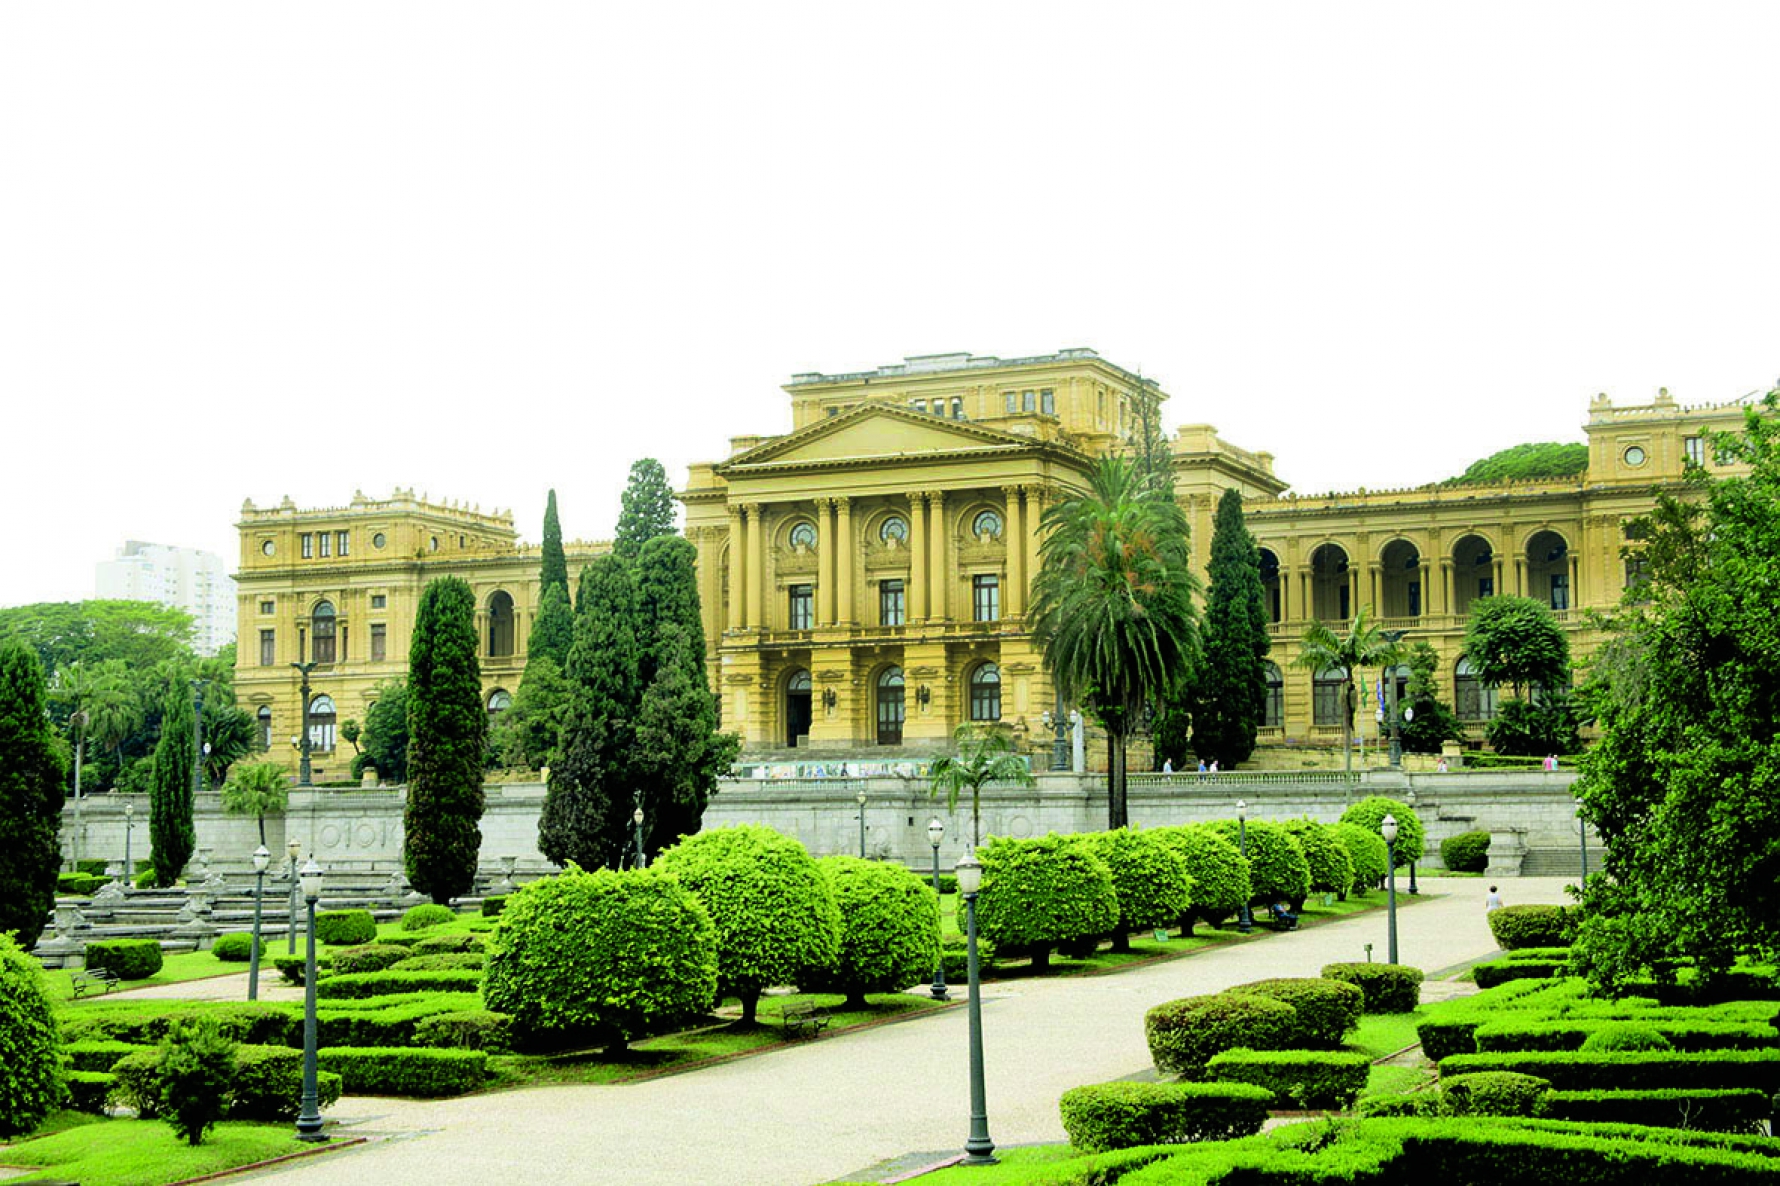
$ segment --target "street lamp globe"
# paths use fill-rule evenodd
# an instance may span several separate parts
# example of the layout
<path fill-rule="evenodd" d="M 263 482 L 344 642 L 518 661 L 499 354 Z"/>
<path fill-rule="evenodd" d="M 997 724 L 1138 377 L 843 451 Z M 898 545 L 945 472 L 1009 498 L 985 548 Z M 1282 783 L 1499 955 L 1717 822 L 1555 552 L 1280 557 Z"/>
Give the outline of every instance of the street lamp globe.
<path fill-rule="evenodd" d="M 300 870 L 299 875 L 302 894 L 306 902 L 313 903 L 319 899 L 324 873 L 323 868 L 311 857 Z"/>
<path fill-rule="evenodd" d="M 867 794 L 862 790 L 855 794 L 855 803 L 863 809 L 867 801 Z"/>
<path fill-rule="evenodd" d="M 297 839 L 290 839 L 287 844 L 287 854 L 290 861 L 294 864 L 299 858 L 301 854 L 301 842 Z"/>
<path fill-rule="evenodd" d="M 982 865 L 972 856 L 967 856 L 956 863 L 955 872 L 958 879 L 960 893 L 964 895 L 976 895 L 980 890 L 983 873 Z"/>
<path fill-rule="evenodd" d="M 1393 844 L 1398 835 L 1399 827 L 1395 817 L 1387 814 L 1381 822 L 1381 835 L 1388 844 Z"/>
<path fill-rule="evenodd" d="M 634 824 L 640 827 L 644 820 L 645 816 L 643 810 L 638 806 L 633 812 L 632 820 Z"/>
<path fill-rule="evenodd" d="M 123 811 L 126 821 L 133 821 L 135 810 L 133 802 L 126 801 L 123 807 Z"/>
<path fill-rule="evenodd" d="M 927 831 L 931 846 L 937 848 L 942 842 L 945 830 L 944 822 L 936 817 L 930 821 Z"/>
<path fill-rule="evenodd" d="M 1247 806 L 1246 802 L 1242 800 L 1238 800 L 1236 804 L 1236 813 L 1239 821 L 1244 821 L 1246 817 Z"/>
<path fill-rule="evenodd" d="M 267 869 L 270 859 L 270 852 L 263 843 L 252 853 L 252 861 L 256 873 L 262 873 Z"/>

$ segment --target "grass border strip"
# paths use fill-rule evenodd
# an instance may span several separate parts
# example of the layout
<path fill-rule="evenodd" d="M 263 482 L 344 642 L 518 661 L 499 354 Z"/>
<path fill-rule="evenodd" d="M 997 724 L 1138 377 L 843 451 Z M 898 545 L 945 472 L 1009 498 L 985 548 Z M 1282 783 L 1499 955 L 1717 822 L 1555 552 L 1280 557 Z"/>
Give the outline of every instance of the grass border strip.
<path fill-rule="evenodd" d="M 167 1186 L 195 1186 L 199 1183 L 211 1182 L 237 1174 L 253 1171 L 301 1159 L 310 1158 L 368 1143 L 371 1138 L 360 1136 L 347 1138 L 332 1138 L 326 1145 L 308 1149 L 299 1150 L 276 1157 L 213 1172 L 209 1174 L 174 1181 Z"/>

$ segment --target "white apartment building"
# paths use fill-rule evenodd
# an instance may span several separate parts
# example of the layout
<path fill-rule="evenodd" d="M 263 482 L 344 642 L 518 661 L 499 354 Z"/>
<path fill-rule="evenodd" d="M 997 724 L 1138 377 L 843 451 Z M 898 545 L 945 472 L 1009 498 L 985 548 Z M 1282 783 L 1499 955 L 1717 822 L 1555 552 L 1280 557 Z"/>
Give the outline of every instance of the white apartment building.
<path fill-rule="evenodd" d="M 111 560 L 97 564 L 97 596 L 102 599 L 150 601 L 185 610 L 194 617 L 194 649 L 208 657 L 235 640 L 237 628 L 236 586 L 222 559 L 207 551 L 128 540 Z"/>

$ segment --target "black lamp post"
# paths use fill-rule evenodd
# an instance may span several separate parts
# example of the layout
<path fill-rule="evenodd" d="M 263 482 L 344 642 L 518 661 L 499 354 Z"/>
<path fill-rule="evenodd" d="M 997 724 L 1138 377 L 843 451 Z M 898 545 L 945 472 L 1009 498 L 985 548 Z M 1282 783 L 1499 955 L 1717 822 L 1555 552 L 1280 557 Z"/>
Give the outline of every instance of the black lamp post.
<path fill-rule="evenodd" d="M 254 917 L 250 958 L 248 1000 L 255 1001 L 258 997 L 262 919 L 263 885 L 265 873 L 270 861 L 270 851 L 262 844 L 251 854 L 256 877 L 254 895 Z"/>
<path fill-rule="evenodd" d="M 943 839 L 945 828 L 943 821 L 936 817 L 930 821 L 927 829 L 932 852 L 932 882 L 937 902 L 940 896 L 940 846 Z M 936 962 L 931 990 L 931 995 L 934 1000 L 948 1000 L 948 991 L 944 976 L 943 947 L 940 956 Z"/>
<path fill-rule="evenodd" d="M 1589 874 L 1587 843 L 1587 825 L 1583 807 L 1579 803 L 1575 811 L 1579 836 L 1579 844 L 1581 864 L 1581 872 L 1579 889 L 1585 890 Z"/>
<path fill-rule="evenodd" d="M 1417 858 L 1413 856 L 1409 862 L 1410 880 L 1407 892 L 1414 897 L 1419 895 L 1416 877 Z M 1412 787 L 1406 794 L 1406 801 L 1411 810 L 1415 809 L 1417 802 L 1417 796 Z M 1423 833 L 1425 838 L 1425 827 Z"/>
<path fill-rule="evenodd" d="M 855 801 L 858 807 L 859 833 L 859 855 L 862 860 L 866 857 L 866 824 L 865 807 L 867 800 L 867 794 L 861 789 L 855 796 Z"/>
<path fill-rule="evenodd" d="M 299 900 L 298 861 L 300 853 L 300 841 L 292 838 L 288 843 L 290 887 L 288 909 L 287 954 L 296 955 L 296 938 L 299 927 L 298 904 Z"/>
<path fill-rule="evenodd" d="M 641 870 L 645 865 L 645 858 L 643 832 L 643 826 L 645 815 L 640 805 L 635 808 L 632 818 L 635 832 L 635 867 Z"/>
<path fill-rule="evenodd" d="M 972 856 L 967 856 L 955 866 L 966 914 L 967 964 L 971 1110 L 969 1133 L 965 1146 L 966 1154 L 962 1164 L 973 1165 L 995 1164 L 998 1160 L 992 1156 L 994 1145 L 987 1126 L 980 998 L 980 973 L 975 906 L 982 879 L 982 865 Z"/>
<path fill-rule="evenodd" d="M 1394 770 L 1400 769 L 1402 752 L 1400 738 L 1396 670 L 1396 661 L 1393 656 L 1392 665 L 1384 668 L 1384 677 L 1388 683 L 1389 743 L 1389 767 Z M 1406 630 L 1379 631 L 1380 637 L 1394 648 L 1403 639 Z"/>
<path fill-rule="evenodd" d="M 194 751 L 194 764 L 192 774 L 192 789 L 194 796 L 202 791 L 202 772 L 205 753 L 205 748 L 202 741 L 202 691 L 206 681 L 194 679 L 189 681 L 193 692 L 194 708 L 194 727 L 193 731 Z"/>
<path fill-rule="evenodd" d="M 1239 800 L 1236 805 L 1237 816 L 1239 825 L 1239 848 L 1242 856 L 1246 862 L 1246 814 L 1247 806 L 1245 801 Z M 1252 916 L 1249 902 L 1246 897 L 1240 905 L 1238 928 L 1239 933 L 1246 934 L 1253 932 Z"/>
<path fill-rule="evenodd" d="M 1394 870 L 1395 866 L 1395 843 L 1398 833 L 1398 824 L 1393 815 L 1386 815 L 1381 823 L 1381 833 L 1387 844 L 1388 944 L 1388 961 L 1394 965 L 1399 963 Z"/>
<path fill-rule="evenodd" d="M 1065 711 L 1063 701 L 1059 694 L 1053 720 L 1054 734 L 1052 765 L 1052 771 L 1066 771 L 1071 769 L 1071 750 L 1068 715 Z"/>
<path fill-rule="evenodd" d="M 314 922 L 316 905 L 320 895 L 324 871 L 312 858 L 303 865 L 300 875 L 302 892 L 307 909 L 308 936 L 306 950 L 303 1083 L 300 1109 L 296 1124 L 296 1139 L 307 1142 L 320 1142 L 328 1139 L 322 1132 L 323 1121 L 319 1114 L 317 1079 L 316 952 Z"/>
<path fill-rule="evenodd" d="M 125 881 L 127 888 L 135 885 L 135 873 L 132 857 L 133 821 L 135 811 L 133 802 L 126 801 L 123 808 L 126 825 L 126 836 L 124 860 Z"/>
<path fill-rule="evenodd" d="M 313 661 L 304 663 L 293 662 L 291 666 L 299 671 L 301 678 L 301 703 L 299 743 L 300 763 L 298 787 L 312 787 L 310 721 L 310 673 L 318 665 Z"/>

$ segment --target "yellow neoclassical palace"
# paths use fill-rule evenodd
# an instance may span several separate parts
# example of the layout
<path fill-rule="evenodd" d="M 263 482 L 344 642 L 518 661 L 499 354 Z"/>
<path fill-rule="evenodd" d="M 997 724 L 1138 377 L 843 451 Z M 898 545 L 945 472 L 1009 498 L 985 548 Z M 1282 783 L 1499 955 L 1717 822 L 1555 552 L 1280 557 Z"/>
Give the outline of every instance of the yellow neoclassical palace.
<path fill-rule="evenodd" d="M 412 490 L 399 490 L 388 500 L 372 500 L 358 492 L 344 507 L 299 509 L 287 498 L 273 508 L 244 503 L 240 517 L 239 625 L 235 679 L 238 704 L 258 719 L 262 744 L 275 756 L 296 763 L 294 742 L 301 730 L 301 675 L 291 664 L 312 662 L 309 728 L 316 779 L 346 778 L 353 751 L 338 731 L 347 719 L 362 721 L 380 683 L 405 676 L 415 615 L 422 588 L 434 577 L 455 574 L 468 582 L 476 595 L 476 619 L 485 702 L 493 715 L 508 706 L 523 670 L 527 641 L 538 598 L 540 549 L 519 544 L 511 511 L 492 512 L 416 497 Z M 571 583 L 586 560 L 609 549 L 607 543 L 566 545 Z"/>

